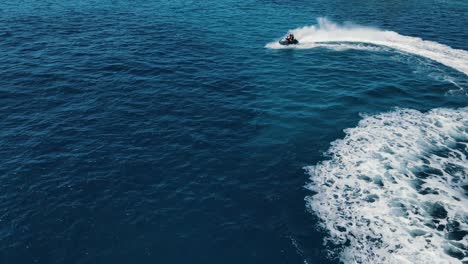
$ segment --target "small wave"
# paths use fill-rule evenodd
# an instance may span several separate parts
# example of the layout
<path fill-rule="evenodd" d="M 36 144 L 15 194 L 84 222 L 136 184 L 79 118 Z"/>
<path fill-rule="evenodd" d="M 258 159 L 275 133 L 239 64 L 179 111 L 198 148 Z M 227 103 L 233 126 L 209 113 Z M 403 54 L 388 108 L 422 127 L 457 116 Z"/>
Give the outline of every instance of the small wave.
<path fill-rule="evenodd" d="M 382 30 L 375 28 L 352 25 L 340 25 L 332 22 L 324 18 L 318 18 L 318 25 L 308 26 L 291 30 L 299 41 L 300 45 L 283 46 L 276 42 L 268 43 L 265 47 L 273 49 L 293 48 L 300 49 L 307 49 L 319 47 L 326 47 L 334 49 L 339 49 L 339 45 L 335 44 L 324 44 L 330 42 L 350 42 L 367 43 L 375 45 L 389 47 L 393 49 L 420 56 L 431 59 L 468 75 L 468 52 L 460 49 L 454 49 L 448 46 L 432 41 L 422 40 L 421 38 L 401 35 L 392 31 Z M 356 48 L 361 50 L 361 46 L 347 46 L 351 49 Z"/>
<path fill-rule="evenodd" d="M 316 47 L 321 47 L 326 48 L 337 51 L 354 50 L 376 51 L 385 51 L 389 50 L 383 47 L 371 45 L 367 45 L 362 43 L 329 43 L 331 44 L 325 43 L 321 43 L 316 45 L 318 46 Z"/>
<path fill-rule="evenodd" d="M 306 198 L 307 206 L 316 213 L 321 220 L 321 226 L 327 230 L 330 236 L 325 241 L 334 245 L 336 255 L 345 263 L 461 263 L 468 260 L 468 160 L 468 108 L 454 109 L 440 108 L 424 113 L 414 110 L 400 109 L 393 112 L 364 117 L 356 128 L 345 130 L 346 135 L 344 139 L 333 142 L 329 152 L 330 158 L 306 169 L 310 175 L 310 182 L 306 187 L 314 193 Z"/>

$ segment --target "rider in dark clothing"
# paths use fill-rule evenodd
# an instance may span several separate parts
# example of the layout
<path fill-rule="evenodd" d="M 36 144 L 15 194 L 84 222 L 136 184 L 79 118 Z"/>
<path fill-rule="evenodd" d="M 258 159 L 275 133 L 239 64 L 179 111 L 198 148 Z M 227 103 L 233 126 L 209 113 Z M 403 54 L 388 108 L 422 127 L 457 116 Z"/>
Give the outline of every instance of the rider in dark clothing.
<path fill-rule="evenodd" d="M 295 39 L 293 34 L 291 32 L 286 39 L 288 42 L 289 43 L 293 43 Z"/>

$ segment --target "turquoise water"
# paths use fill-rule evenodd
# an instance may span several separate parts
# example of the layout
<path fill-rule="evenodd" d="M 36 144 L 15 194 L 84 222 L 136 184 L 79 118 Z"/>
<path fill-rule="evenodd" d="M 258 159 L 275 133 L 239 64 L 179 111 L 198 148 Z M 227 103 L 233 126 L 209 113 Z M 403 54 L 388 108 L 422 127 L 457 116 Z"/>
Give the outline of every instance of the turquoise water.
<path fill-rule="evenodd" d="M 468 64 L 468 4 L 462 1 L 224 1 L 126 1 L 8 0 L 0 2 L 0 157 L 0 263 L 341 263 L 462 263 L 467 261 L 467 220 Z M 301 44 L 284 48 L 275 43 L 289 31 L 293 31 Z"/>

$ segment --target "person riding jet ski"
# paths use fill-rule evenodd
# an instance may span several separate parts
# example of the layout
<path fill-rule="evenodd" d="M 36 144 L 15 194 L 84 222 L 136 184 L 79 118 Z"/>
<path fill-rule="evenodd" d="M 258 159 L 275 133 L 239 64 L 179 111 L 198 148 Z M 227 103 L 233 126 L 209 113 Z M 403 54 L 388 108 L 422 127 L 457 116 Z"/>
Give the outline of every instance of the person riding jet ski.
<path fill-rule="evenodd" d="M 287 40 L 289 44 L 293 44 L 295 40 L 295 38 L 293 34 L 291 32 L 291 35 L 290 33 L 286 39 Z"/>
<path fill-rule="evenodd" d="M 284 39 L 279 41 L 280 44 L 285 45 L 298 44 L 298 40 L 296 39 L 295 38 L 293 34 L 291 33 Z"/>

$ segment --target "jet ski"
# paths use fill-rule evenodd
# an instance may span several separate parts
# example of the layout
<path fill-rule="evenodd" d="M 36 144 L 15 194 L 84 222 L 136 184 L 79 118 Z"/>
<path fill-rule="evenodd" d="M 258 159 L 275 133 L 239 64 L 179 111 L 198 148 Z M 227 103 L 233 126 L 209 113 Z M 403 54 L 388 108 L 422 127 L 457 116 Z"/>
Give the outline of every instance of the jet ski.
<path fill-rule="evenodd" d="M 286 46 L 289 45 L 294 45 L 299 44 L 298 40 L 296 39 L 295 39 L 291 41 L 289 41 L 285 39 L 281 39 L 279 42 L 279 44 Z"/>

